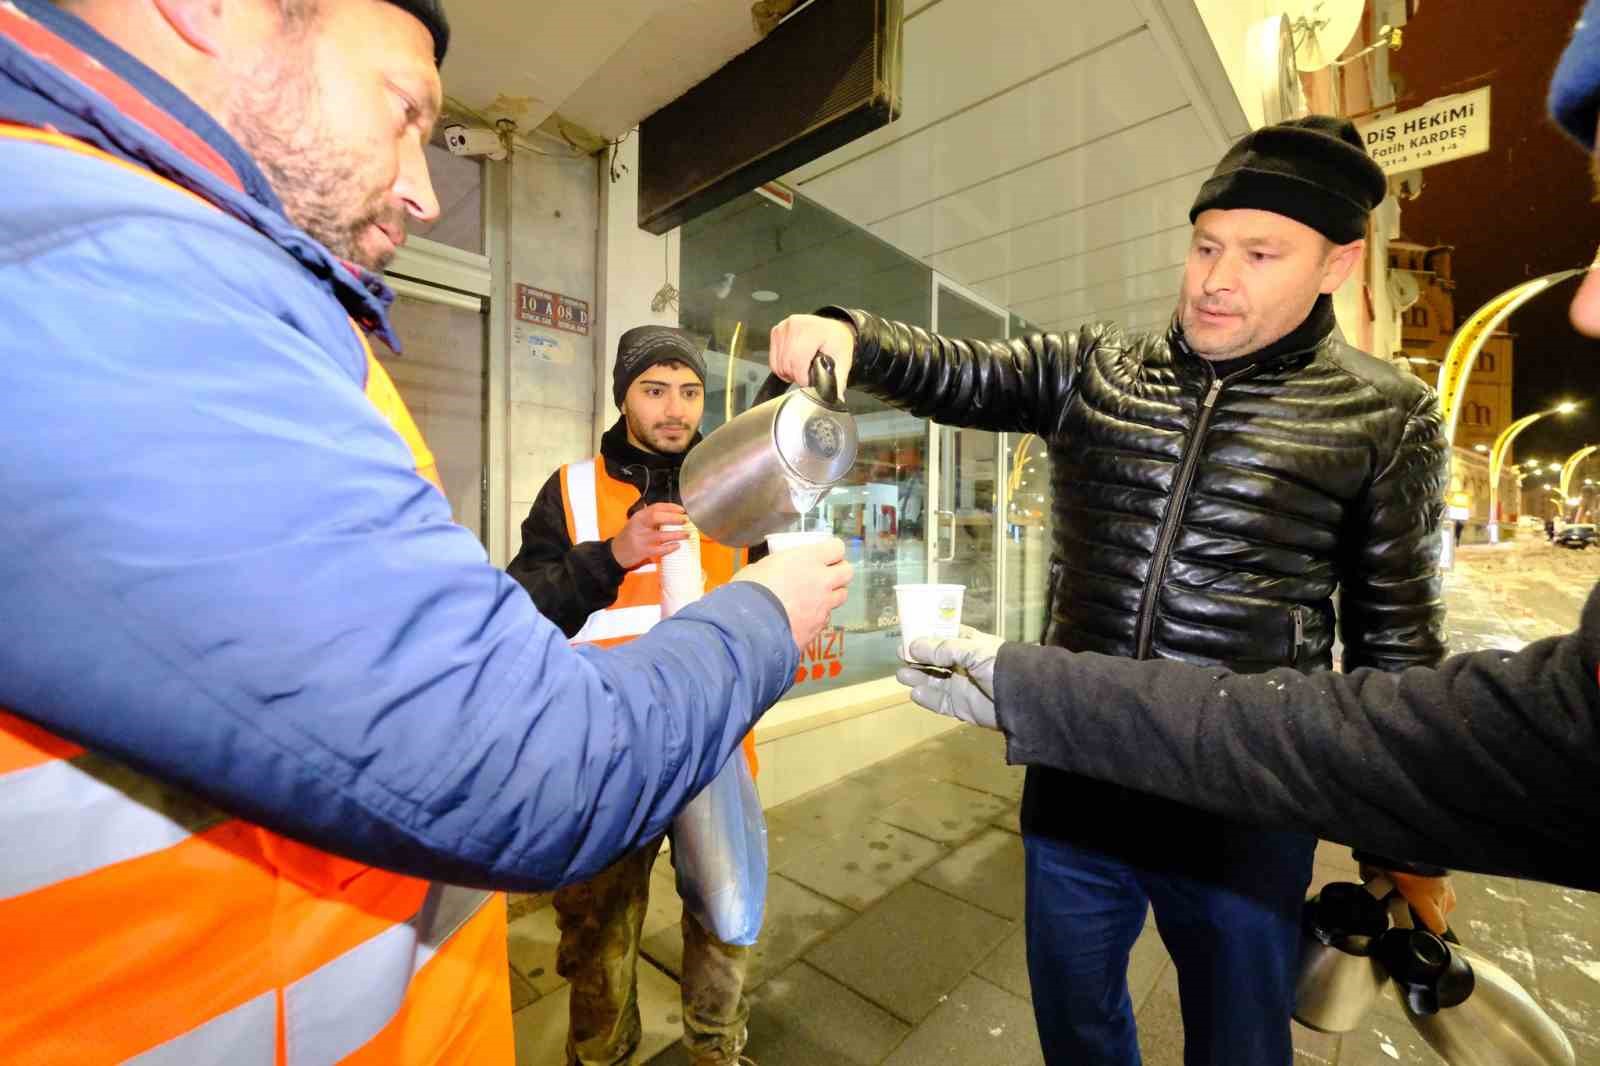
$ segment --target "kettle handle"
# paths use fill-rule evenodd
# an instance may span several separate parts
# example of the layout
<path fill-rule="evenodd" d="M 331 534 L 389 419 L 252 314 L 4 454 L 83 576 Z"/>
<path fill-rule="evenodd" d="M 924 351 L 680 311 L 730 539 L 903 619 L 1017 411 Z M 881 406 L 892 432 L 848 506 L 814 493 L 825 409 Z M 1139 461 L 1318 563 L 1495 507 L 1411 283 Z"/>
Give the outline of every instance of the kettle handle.
<path fill-rule="evenodd" d="M 834 408 L 842 407 L 838 387 L 835 363 L 831 356 L 819 351 L 814 357 L 809 369 L 810 384 L 824 404 Z M 781 395 L 788 389 L 788 383 L 774 372 L 765 381 L 752 401 L 752 406 L 756 406 Z"/>

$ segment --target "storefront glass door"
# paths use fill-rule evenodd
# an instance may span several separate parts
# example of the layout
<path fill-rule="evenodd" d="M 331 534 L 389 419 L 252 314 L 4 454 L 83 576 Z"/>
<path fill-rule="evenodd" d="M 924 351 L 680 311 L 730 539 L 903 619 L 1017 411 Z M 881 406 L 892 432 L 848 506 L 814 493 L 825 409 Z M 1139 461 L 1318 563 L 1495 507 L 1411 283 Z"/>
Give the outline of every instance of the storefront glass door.
<path fill-rule="evenodd" d="M 929 580 L 965 585 L 963 622 L 986 632 L 997 632 L 1000 613 L 998 514 L 1001 503 L 998 455 L 1002 436 L 988 431 L 935 426 L 935 489 L 931 506 Z M 1007 336 L 1008 316 L 1005 311 L 937 276 L 934 283 L 934 332 L 953 338 L 995 339 Z"/>

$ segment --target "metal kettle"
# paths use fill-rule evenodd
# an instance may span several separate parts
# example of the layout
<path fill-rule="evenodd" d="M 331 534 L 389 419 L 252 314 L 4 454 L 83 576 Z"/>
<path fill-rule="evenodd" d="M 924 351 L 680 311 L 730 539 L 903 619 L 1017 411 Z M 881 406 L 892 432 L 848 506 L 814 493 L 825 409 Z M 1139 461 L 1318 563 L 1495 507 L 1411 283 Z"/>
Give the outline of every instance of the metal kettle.
<path fill-rule="evenodd" d="M 761 387 L 751 408 L 713 431 L 686 455 L 679 474 L 683 507 L 702 534 L 732 548 L 749 546 L 790 525 L 848 472 L 854 462 L 858 446 L 858 431 L 840 396 L 833 359 L 819 352 L 809 366 L 810 387 L 786 393 L 787 383 L 774 373 Z"/>
<path fill-rule="evenodd" d="M 1384 900 L 1393 890 L 1392 883 L 1381 875 L 1364 885 L 1343 882 L 1326 885 L 1319 894 L 1306 902 L 1302 915 L 1302 944 L 1300 968 L 1297 979 L 1294 1019 L 1309 1027 L 1329 1034 L 1353 1031 L 1376 1001 L 1390 977 L 1375 950 L 1390 924 Z"/>
<path fill-rule="evenodd" d="M 1575 1066 L 1575 1052 L 1565 1033 L 1517 982 L 1492 962 L 1458 943 L 1449 943 L 1428 931 L 1410 928 L 1409 915 L 1402 906 L 1392 908 L 1395 927 L 1385 933 L 1377 950 L 1391 976 L 1404 1011 L 1418 1033 L 1450 1066 Z"/>

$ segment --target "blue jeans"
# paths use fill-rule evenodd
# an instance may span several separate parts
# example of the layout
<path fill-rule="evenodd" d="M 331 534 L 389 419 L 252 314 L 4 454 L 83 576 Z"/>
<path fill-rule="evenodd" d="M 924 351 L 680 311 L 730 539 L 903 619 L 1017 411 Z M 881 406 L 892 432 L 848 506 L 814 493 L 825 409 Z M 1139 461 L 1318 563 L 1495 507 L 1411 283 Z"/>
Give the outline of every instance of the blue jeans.
<path fill-rule="evenodd" d="M 1147 906 L 1153 907 L 1159 933 L 1177 968 L 1185 1042 L 1185 1066 L 1290 1066 L 1293 1056 L 1290 1025 L 1300 945 L 1300 913 L 1311 876 L 1316 839 L 1305 835 L 1229 828 L 1226 861 L 1209 877 L 1153 871 L 1047 837 L 1026 836 L 1027 952 L 1035 1015 L 1046 1062 L 1054 1066 L 1139 1066 L 1141 1061 L 1127 979 L 1130 950 L 1144 927 Z"/>

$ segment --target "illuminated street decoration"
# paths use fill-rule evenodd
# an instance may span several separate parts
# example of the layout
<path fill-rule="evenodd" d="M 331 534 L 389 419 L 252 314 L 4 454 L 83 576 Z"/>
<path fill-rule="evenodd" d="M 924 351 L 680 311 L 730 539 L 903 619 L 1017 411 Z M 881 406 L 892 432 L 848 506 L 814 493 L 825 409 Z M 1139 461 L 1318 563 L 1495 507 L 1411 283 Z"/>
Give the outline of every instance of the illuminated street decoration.
<path fill-rule="evenodd" d="M 1444 423 L 1444 438 L 1453 444 L 1461 407 L 1472 368 L 1485 342 L 1513 312 L 1529 300 L 1557 284 L 1587 272 L 1588 267 L 1552 273 L 1520 284 L 1499 294 L 1479 308 L 1461 327 L 1452 339 L 1441 366 L 1437 386 Z"/>

